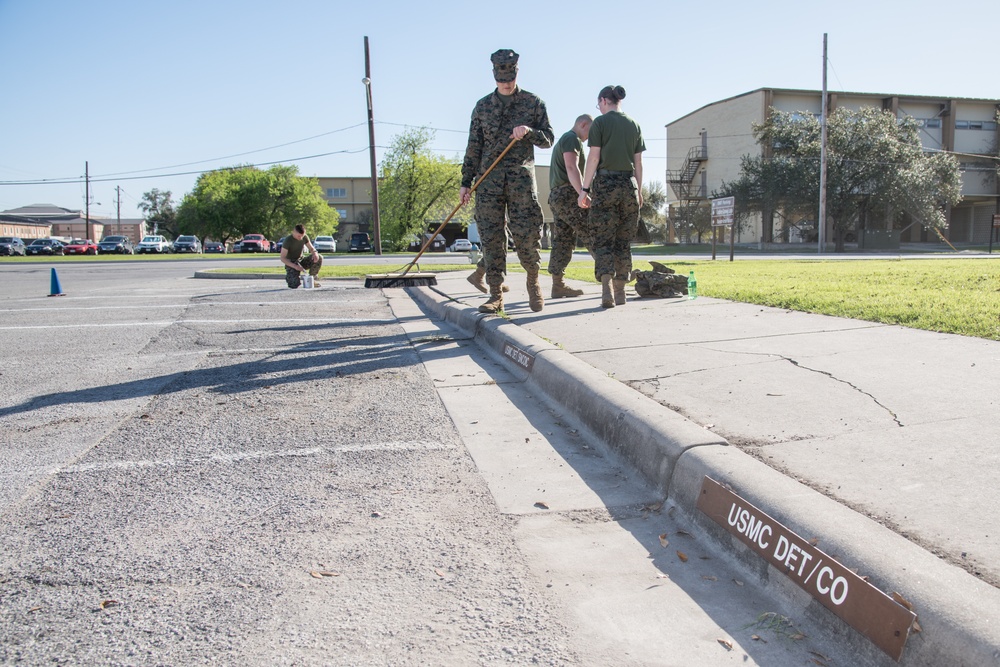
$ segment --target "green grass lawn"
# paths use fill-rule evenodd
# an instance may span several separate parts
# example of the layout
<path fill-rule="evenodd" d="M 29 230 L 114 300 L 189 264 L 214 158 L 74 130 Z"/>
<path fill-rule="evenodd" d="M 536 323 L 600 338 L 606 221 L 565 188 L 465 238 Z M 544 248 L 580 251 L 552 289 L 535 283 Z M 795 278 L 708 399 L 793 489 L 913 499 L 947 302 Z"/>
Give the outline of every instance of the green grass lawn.
<path fill-rule="evenodd" d="M 888 259 L 884 260 L 767 260 L 734 262 L 722 261 L 666 261 L 666 265 L 680 273 L 696 272 L 699 295 L 794 310 L 991 339 L 1000 341 L 1000 261 L 983 258 L 959 260 Z M 573 263 L 567 271 L 567 277 L 595 282 L 592 263 Z M 649 263 L 636 258 L 635 269 L 650 269 Z"/>

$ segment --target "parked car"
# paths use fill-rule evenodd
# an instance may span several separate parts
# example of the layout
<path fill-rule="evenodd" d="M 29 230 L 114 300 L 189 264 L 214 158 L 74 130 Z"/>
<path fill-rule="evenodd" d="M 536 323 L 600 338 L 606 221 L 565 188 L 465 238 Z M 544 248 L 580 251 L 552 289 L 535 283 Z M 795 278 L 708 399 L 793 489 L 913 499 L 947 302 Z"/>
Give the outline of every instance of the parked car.
<path fill-rule="evenodd" d="M 271 248 L 270 242 L 261 234 L 246 234 L 239 243 L 239 252 L 270 252 Z"/>
<path fill-rule="evenodd" d="M 24 241 L 17 237 L 4 236 L 6 237 L 0 237 L 0 255 L 11 255 L 9 256 L 19 255 L 23 256 L 26 254 Z"/>
<path fill-rule="evenodd" d="M 107 236 L 98 243 L 98 254 L 105 254 L 112 253 L 119 254 L 134 254 L 135 250 L 131 241 L 128 236 Z"/>
<path fill-rule="evenodd" d="M 316 250 L 321 253 L 326 252 L 336 252 L 336 240 L 331 236 L 317 236 L 313 241 L 313 245 Z"/>
<path fill-rule="evenodd" d="M 473 248 L 473 244 L 467 239 L 463 239 L 459 238 L 454 241 L 452 245 L 448 247 L 448 252 L 470 252 Z"/>
<path fill-rule="evenodd" d="M 144 237 L 135 249 L 136 253 L 140 254 L 147 253 L 169 253 L 171 249 L 171 245 L 163 236 L 157 235 L 150 235 Z"/>
<path fill-rule="evenodd" d="M 64 255 L 64 247 L 62 243 L 55 239 L 45 238 L 36 239 L 26 247 L 26 254 L 37 255 Z"/>
<path fill-rule="evenodd" d="M 173 244 L 173 252 L 178 253 L 183 252 L 202 253 L 202 246 L 201 242 L 196 236 L 190 235 L 184 235 L 177 237 Z"/>
<path fill-rule="evenodd" d="M 204 253 L 215 253 L 226 254 L 227 250 L 225 244 L 218 242 L 210 242 L 212 241 L 204 243 Z"/>
<path fill-rule="evenodd" d="M 372 249 L 369 235 L 366 233 L 352 233 L 349 246 L 349 252 L 360 252 L 371 251 Z"/>
<path fill-rule="evenodd" d="M 72 254 L 77 255 L 81 254 L 92 255 L 98 254 L 98 246 L 90 239 L 73 239 L 72 241 L 64 246 L 64 252 L 68 255 Z"/>

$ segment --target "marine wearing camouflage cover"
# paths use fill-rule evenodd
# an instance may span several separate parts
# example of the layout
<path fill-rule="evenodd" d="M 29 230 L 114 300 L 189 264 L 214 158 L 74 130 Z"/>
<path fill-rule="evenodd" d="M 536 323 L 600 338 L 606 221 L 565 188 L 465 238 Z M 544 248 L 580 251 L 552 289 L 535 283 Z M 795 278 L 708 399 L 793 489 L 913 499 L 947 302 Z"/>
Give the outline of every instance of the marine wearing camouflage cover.
<path fill-rule="evenodd" d="M 482 243 L 488 285 L 498 286 L 503 283 L 506 270 L 506 235 L 504 231 L 505 214 L 509 216 L 508 228 L 514 241 L 520 262 L 526 270 L 537 270 L 540 265 L 539 249 L 543 216 L 538 200 L 534 169 L 534 147 L 549 148 L 553 145 L 554 135 L 544 102 L 535 95 L 516 87 L 514 93 L 506 100 L 496 91 L 478 101 L 472 114 L 468 144 L 462 168 L 462 187 L 470 187 L 504 150 L 510 142 L 513 129 L 524 124 L 533 130 L 514 145 L 504 158 L 478 186 L 476 192 L 475 215 Z"/>

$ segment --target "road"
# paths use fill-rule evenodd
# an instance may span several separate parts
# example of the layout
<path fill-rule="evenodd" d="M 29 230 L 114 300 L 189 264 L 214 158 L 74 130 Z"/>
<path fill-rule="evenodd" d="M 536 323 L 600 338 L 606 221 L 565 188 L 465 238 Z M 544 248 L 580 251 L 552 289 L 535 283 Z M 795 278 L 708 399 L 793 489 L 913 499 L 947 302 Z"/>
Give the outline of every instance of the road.
<path fill-rule="evenodd" d="M 741 665 L 853 664 L 848 649 L 812 618 L 792 618 L 784 602 L 756 590 L 742 564 L 730 562 L 626 466 L 554 409 L 532 396 L 477 345 L 425 316 L 403 291 L 365 290 L 358 281 L 328 281 L 319 291 L 287 290 L 280 281 L 194 280 L 191 261 L 59 264 L 63 297 L 49 297 L 49 265 L 0 265 L 0 344 L 7 354 L 0 371 L 0 663 L 297 665 L 356 664 Z"/>

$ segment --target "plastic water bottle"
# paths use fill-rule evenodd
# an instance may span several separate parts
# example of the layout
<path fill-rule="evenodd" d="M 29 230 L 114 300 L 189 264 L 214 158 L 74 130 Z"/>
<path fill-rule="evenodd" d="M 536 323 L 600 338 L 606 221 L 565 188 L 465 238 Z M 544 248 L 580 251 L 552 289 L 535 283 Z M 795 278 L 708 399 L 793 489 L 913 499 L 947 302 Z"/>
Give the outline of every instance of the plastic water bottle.
<path fill-rule="evenodd" d="M 697 282 L 694 274 L 694 270 L 689 272 L 687 288 L 688 290 L 688 299 L 693 299 L 697 298 Z"/>

